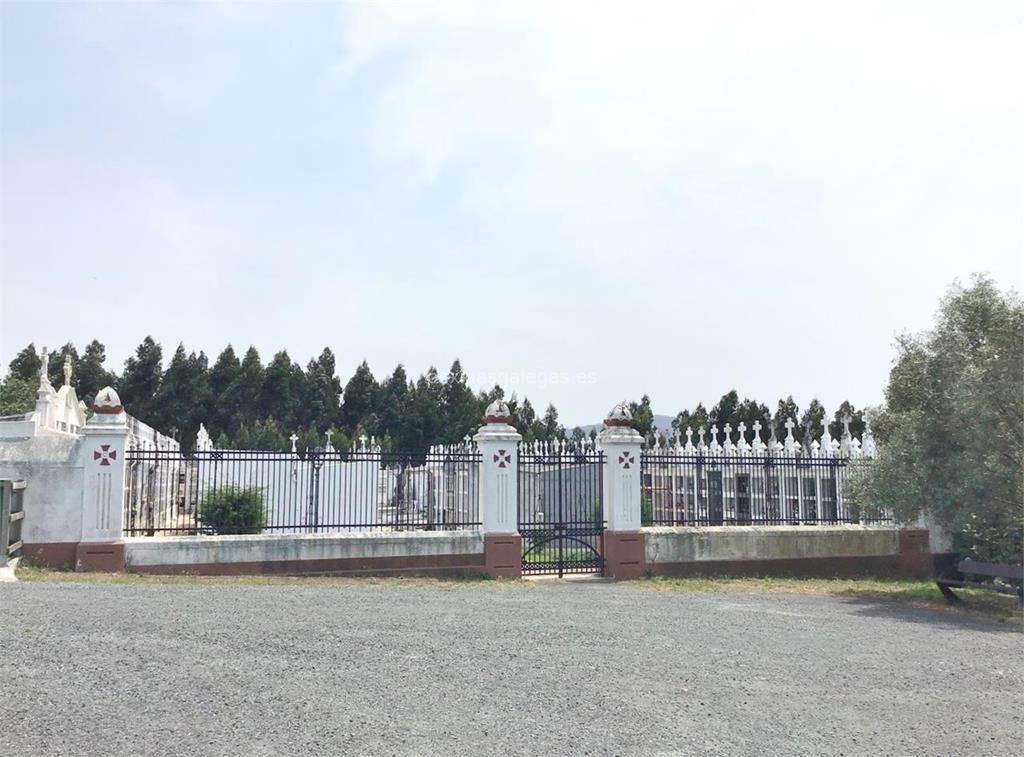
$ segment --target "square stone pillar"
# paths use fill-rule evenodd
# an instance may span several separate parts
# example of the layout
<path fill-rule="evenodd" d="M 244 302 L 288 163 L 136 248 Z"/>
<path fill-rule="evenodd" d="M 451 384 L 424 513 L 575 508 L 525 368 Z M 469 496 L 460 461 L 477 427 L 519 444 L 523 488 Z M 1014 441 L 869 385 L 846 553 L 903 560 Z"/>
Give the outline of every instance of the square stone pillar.
<path fill-rule="evenodd" d="M 605 455 L 603 482 L 603 500 L 606 524 L 604 536 L 604 554 L 606 575 L 621 579 L 640 578 L 646 571 L 644 534 L 641 528 L 641 497 L 640 460 L 643 438 L 633 429 L 631 416 L 624 403 L 614 406 L 604 423 L 605 427 L 599 436 L 599 443 Z"/>
<path fill-rule="evenodd" d="M 125 456 L 129 433 L 126 417 L 117 394 L 111 387 L 99 391 L 94 406 L 94 415 L 82 430 L 83 437 L 81 447 L 83 474 L 82 525 L 81 540 L 76 549 L 76 570 L 120 571 L 125 565 L 125 549 L 122 539 L 123 517 L 126 488 L 126 467 Z"/>
<path fill-rule="evenodd" d="M 510 425 L 511 417 L 507 404 L 497 400 L 489 406 L 484 417 L 485 424 L 473 438 L 482 454 L 481 475 L 481 517 L 484 536 L 485 572 L 496 577 L 520 578 L 522 574 L 522 539 L 518 532 L 518 444 L 522 436 Z"/>

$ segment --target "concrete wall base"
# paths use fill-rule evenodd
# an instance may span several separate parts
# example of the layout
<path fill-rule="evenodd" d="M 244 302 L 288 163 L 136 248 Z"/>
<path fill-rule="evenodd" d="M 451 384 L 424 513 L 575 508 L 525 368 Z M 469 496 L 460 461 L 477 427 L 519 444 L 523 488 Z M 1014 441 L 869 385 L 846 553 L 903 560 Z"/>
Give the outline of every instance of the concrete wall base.
<path fill-rule="evenodd" d="M 484 538 L 478 531 L 431 531 L 427 532 L 358 532 L 346 534 L 296 534 L 229 536 L 135 537 L 126 539 L 128 570 L 141 573 L 215 575 L 277 574 L 282 575 L 399 575 L 478 576 L 484 574 Z"/>
<path fill-rule="evenodd" d="M 246 575 L 335 576 L 421 576 L 459 578 L 464 577 L 477 577 L 485 573 L 481 555 L 433 555 L 426 557 L 422 556 L 309 560 L 283 560 L 256 562 L 208 563 L 152 565 L 138 565 L 130 567 L 132 572 L 159 575 L 237 576 Z"/>
<path fill-rule="evenodd" d="M 645 534 L 641 531 L 604 531 L 604 548 L 605 574 L 616 579 L 636 579 L 645 575 L 647 568 L 645 554 Z"/>
<path fill-rule="evenodd" d="M 510 578 L 522 578 L 522 537 L 518 534 L 485 534 L 484 539 L 484 555 L 485 573 L 491 577 Z"/>
<path fill-rule="evenodd" d="M 647 529 L 647 569 L 651 574 L 671 576 L 738 576 L 855 577 L 885 576 L 912 579 L 926 579 L 934 575 L 933 558 L 930 551 L 928 530 L 849 526 L 815 526 L 811 527 L 751 527 L 655 528 Z"/>
<path fill-rule="evenodd" d="M 126 553 L 125 544 L 121 541 L 114 542 L 80 542 L 75 549 L 75 570 L 82 571 L 116 572 L 124 570 L 125 566 Z"/>
<path fill-rule="evenodd" d="M 799 558 L 711 561 L 684 563 L 656 563 L 648 565 L 649 572 L 654 575 L 677 577 L 776 577 L 823 578 L 909 577 L 901 571 L 897 556 L 865 556 L 859 557 Z"/>

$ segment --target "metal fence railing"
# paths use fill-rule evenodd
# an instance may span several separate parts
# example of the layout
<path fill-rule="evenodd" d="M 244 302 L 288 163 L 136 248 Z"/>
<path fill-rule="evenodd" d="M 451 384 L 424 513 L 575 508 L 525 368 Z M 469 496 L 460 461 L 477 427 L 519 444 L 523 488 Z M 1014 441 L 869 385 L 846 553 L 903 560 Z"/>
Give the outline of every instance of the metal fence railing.
<path fill-rule="evenodd" d="M 681 453 L 671 449 L 647 450 L 641 454 L 642 515 L 643 525 L 739 525 L 832 524 L 851 523 L 868 524 L 892 522 L 891 514 L 880 508 L 867 506 L 856 499 L 854 481 L 871 464 L 870 460 L 768 453 L 740 455 Z"/>
<path fill-rule="evenodd" d="M 150 535 L 236 533 L 321 533 L 359 531 L 448 530 L 480 527 L 480 453 L 470 444 L 449 447 L 436 447 L 425 453 L 386 452 L 372 446 L 348 451 L 313 451 L 297 453 L 244 450 L 210 450 L 183 455 L 175 450 L 127 450 L 127 486 L 124 507 L 124 533 L 131 536 Z"/>

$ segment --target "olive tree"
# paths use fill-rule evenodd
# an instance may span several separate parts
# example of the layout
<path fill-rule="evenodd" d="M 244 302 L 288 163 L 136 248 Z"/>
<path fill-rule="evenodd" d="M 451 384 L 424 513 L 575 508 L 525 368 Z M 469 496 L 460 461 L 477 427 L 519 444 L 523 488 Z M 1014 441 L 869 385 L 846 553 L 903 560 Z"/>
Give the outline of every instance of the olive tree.
<path fill-rule="evenodd" d="M 923 512 L 953 531 L 957 549 L 980 560 L 1020 561 L 1024 523 L 1022 485 L 1024 466 L 1024 307 L 1017 294 L 1002 291 L 987 277 L 976 277 L 967 289 L 956 284 L 942 300 L 934 327 L 926 333 L 902 335 L 897 342 L 898 356 L 889 377 L 885 406 L 872 418 L 879 443 L 878 459 L 863 483 L 870 501 L 890 506 L 900 520 L 911 521 Z"/>

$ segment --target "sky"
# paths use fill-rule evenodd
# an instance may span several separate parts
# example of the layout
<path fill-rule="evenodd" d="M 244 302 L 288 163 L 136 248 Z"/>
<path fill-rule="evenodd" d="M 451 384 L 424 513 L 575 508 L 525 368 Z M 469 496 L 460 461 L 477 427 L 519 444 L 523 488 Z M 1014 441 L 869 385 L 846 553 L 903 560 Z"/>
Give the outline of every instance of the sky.
<path fill-rule="evenodd" d="M 499 383 L 541 407 L 553 401 L 567 426 L 597 422 L 614 402 L 648 393 L 658 414 L 712 402 L 731 388 L 770 404 L 791 393 L 802 407 L 817 396 L 830 411 L 847 397 L 858 406 L 881 403 L 898 333 L 927 328 L 947 287 L 984 271 L 1005 288 L 1024 289 L 1024 4 L 1017 2 L 549 2 L 23 3 L 4 0 L 0 13 L 0 364 L 30 342 L 51 347 L 100 339 L 117 369 L 148 333 L 171 355 L 178 342 L 214 357 L 230 341 L 238 351 L 253 343 L 266 361 L 282 347 L 303 364 L 329 345 L 344 382 L 364 358 L 381 379 L 401 361 L 412 376 L 460 358 L 475 389 Z"/>

